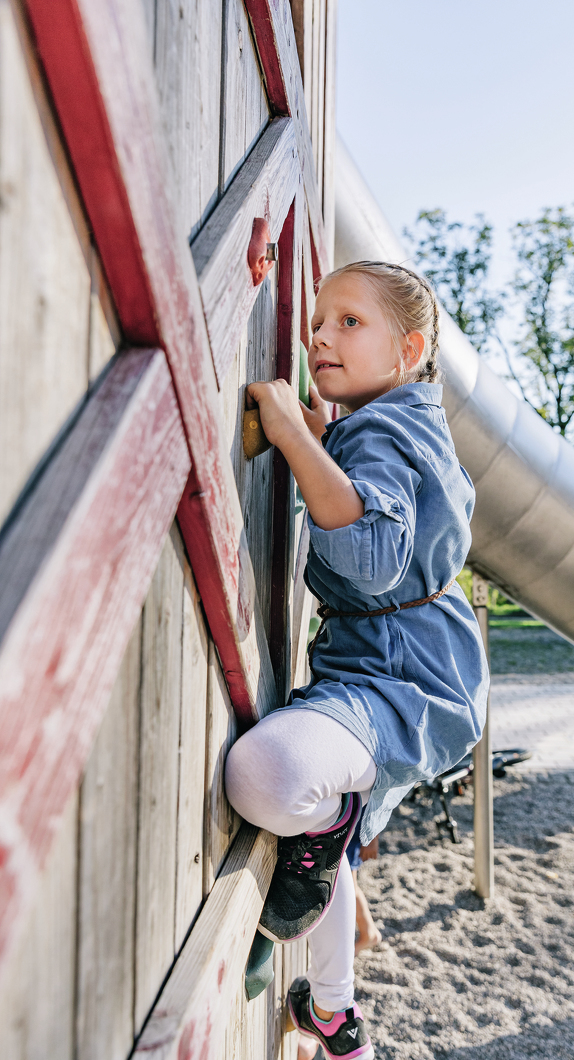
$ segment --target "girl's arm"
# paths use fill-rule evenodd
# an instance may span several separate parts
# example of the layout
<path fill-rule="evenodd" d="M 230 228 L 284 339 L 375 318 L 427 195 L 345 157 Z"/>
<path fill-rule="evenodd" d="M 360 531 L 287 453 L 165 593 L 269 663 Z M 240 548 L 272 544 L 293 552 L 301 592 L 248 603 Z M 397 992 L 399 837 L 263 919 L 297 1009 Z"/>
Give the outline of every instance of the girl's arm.
<path fill-rule="evenodd" d="M 280 449 L 290 466 L 314 523 L 322 530 L 333 530 L 347 526 L 364 516 L 364 505 L 349 478 L 325 451 L 314 435 L 318 432 L 320 413 L 307 410 L 298 400 L 292 389 L 286 381 L 280 379 L 270 383 L 254 383 L 247 388 L 249 396 L 258 404 L 262 426 L 269 441 Z"/>

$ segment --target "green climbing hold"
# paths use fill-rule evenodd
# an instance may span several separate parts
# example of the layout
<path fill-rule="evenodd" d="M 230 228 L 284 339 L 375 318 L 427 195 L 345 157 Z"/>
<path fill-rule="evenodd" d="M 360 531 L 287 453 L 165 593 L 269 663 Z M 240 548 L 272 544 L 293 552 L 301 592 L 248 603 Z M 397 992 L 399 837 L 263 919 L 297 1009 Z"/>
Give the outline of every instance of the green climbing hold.
<path fill-rule="evenodd" d="M 309 408 L 309 387 L 311 382 L 308 367 L 308 354 L 303 342 L 300 342 L 300 354 L 299 377 L 299 399 Z"/>
<path fill-rule="evenodd" d="M 274 978 L 274 968 L 273 959 L 275 943 L 271 940 L 256 931 L 248 959 L 245 974 L 245 988 L 247 997 L 250 1001 L 254 999 L 268 987 Z"/>

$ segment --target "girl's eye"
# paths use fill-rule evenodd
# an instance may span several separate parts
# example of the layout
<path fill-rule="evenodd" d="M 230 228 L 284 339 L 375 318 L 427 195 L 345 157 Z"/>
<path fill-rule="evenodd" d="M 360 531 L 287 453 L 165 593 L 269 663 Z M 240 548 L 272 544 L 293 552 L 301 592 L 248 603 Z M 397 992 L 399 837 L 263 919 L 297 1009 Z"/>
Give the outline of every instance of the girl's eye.
<path fill-rule="evenodd" d="M 315 334 L 320 328 L 321 326 L 322 325 L 318 323 L 314 325 L 312 329 L 312 333 Z"/>
<path fill-rule="evenodd" d="M 351 316 L 349 316 L 345 318 L 345 322 L 346 326 L 350 327 L 354 327 L 358 324 L 358 320 Z"/>

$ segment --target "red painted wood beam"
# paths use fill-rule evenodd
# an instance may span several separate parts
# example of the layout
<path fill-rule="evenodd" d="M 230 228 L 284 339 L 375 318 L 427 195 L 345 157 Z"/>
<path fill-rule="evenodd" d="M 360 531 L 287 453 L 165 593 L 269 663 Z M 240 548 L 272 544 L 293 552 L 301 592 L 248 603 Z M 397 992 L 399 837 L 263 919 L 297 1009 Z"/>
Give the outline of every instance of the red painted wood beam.
<path fill-rule="evenodd" d="M 121 353 L 6 529 L 0 543 L 0 890 L 0 956 L 2 960 L 35 884 L 68 799 L 77 787 L 130 636 L 144 600 L 189 471 L 190 460 L 175 394 L 163 350 L 140 350 Z"/>
<path fill-rule="evenodd" d="M 25 0 L 38 49 L 125 336 L 132 342 L 158 342 L 166 351 L 192 460 L 192 472 L 178 513 L 211 631 L 231 687 L 233 704 L 242 723 L 252 723 L 257 713 L 253 689 L 257 687 L 257 673 L 249 674 L 250 627 L 254 616 L 254 585 L 248 553 L 242 547 L 243 524 L 231 465 L 219 421 L 217 390 L 197 280 L 184 230 L 178 223 L 170 192 L 172 181 L 141 0 Z"/>
<path fill-rule="evenodd" d="M 315 167 L 296 41 L 290 6 L 285 0 L 243 0 L 249 16 L 263 71 L 270 105 L 275 114 L 289 114 L 293 119 L 310 220 L 322 274 L 326 274 L 331 268 L 326 242 Z"/>

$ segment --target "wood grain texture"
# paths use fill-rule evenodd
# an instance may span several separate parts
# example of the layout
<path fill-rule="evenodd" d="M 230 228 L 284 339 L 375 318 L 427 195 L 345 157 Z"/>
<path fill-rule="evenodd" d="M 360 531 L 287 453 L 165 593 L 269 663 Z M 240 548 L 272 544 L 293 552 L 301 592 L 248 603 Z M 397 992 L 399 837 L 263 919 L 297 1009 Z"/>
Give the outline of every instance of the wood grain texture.
<path fill-rule="evenodd" d="M 183 552 L 178 532 L 174 526 L 166 542 L 144 606 L 142 622 L 142 647 L 137 887 L 134 1017 L 137 1034 L 175 955 L 175 928 L 177 817 L 179 778 L 179 744 L 181 688 L 183 598 Z"/>
<path fill-rule="evenodd" d="M 322 274 L 328 272 L 331 267 L 325 240 L 320 197 L 318 188 L 311 140 L 293 22 L 289 5 L 282 0 L 245 0 L 245 4 L 252 26 L 261 64 L 263 69 L 268 97 L 272 111 L 276 114 L 290 114 L 293 119 L 297 149 L 302 173 L 314 240 Z"/>
<path fill-rule="evenodd" d="M 226 798 L 224 784 L 224 770 L 227 753 L 237 735 L 237 726 L 222 673 L 213 644 L 211 642 L 209 653 L 209 669 L 207 699 L 207 728 L 204 817 L 203 862 L 203 892 L 206 897 L 211 891 L 224 859 L 242 822 Z"/>
<path fill-rule="evenodd" d="M 271 563 L 272 525 L 273 455 L 271 449 L 251 462 L 245 458 L 242 441 L 242 424 L 246 384 L 256 380 L 270 381 L 276 376 L 277 305 L 277 272 L 274 268 L 262 283 L 235 357 L 220 391 L 219 398 L 222 420 L 232 461 L 234 475 L 244 522 L 247 546 L 252 559 L 253 571 L 266 637 L 269 638 L 271 589 L 269 573 Z"/>
<path fill-rule="evenodd" d="M 77 1060 L 124 1060 L 133 1044 L 134 937 L 139 739 L 139 705 L 142 620 L 138 620 L 127 647 L 105 716 L 89 760 L 80 793 L 78 900 L 77 1006 Z"/>
<path fill-rule="evenodd" d="M 133 341 L 146 342 L 152 335 L 166 350 L 194 466 L 181 502 L 179 518 L 212 635 L 216 640 L 235 708 L 246 725 L 272 704 L 272 684 L 264 675 L 270 669 L 258 628 L 256 595 L 236 491 L 217 416 L 216 384 L 198 286 L 184 233 L 178 224 L 145 21 L 139 0 L 101 0 L 96 6 L 89 0 L 53 0 L 48 9 L 43 0 L 26 0 L 27 8 L 108 279 L 124 334 Z M 60 61 L 63 49 L 68 61 Z"/>
<path fill-rule="evenodd" d="M 259 292 L 254 285 L 247 261 L 247 253 L 254 217 L 265 216 L 269 223 L 272 239 L 277 241 L 290 205 L 299 185 L 299 169 L 295 148 L 294 127 L 289 119 L 281 118 L 271 123 L 230 186 L 192 246 L 217 376 L 221 385 L 232 362 L 242 333 Z"/>
<path fill-rule="evenodd" d="M 107 365 L 120 347 L 121 337 L 118 321 L 110 297 L 99 258 L 95 249 L 91 246 L 90 259 L 90 273 L 91 281 L 88 360 L 88 375 L 91 384 Z"/>
<path fill-rule="evenodd" d="M 244 824 L 191 933 L 156 1003 L 134 1054 L 154 1060 L 218 1060 L 227 1022 L 220 1015 L 230 1011 L 246 961 L 275 862 L 276 838 Z"/>
<path fill-rule="evenodd" d="M 208 666 L 208 641 L 199 597 L 188 562 L 186 557 L 184 563 L 180 733 L 179 738 L 179 788 L 177 822 L 177 858 L 175 932 L 175 951 L 179 949 L 201 903 L 203 896 L 203 814 L 205 791 L 205 766 Z"/>
<path fill-rule="evenodd" d="M 287 997 L 288 991 L 294 979 L 306 973 L 308 965 L 308 947 L 306 938 L 303 938 L 289 945 L 281 947 L 282 958 L 283 962 L 281 1003 L 282 1025 L 282 1049 L 281 1060 L 297 1060 L 297 1052 L 298 1034 L 294 1031 L 286 1034 L 287 1006 Z"/>
<path fill-rule="evenodd" d="M 320 202 L 322 207 L 323 176 L 325 99 L 325 56 L 326 34 L 326 0 L 313 0 L 312 37 L 311 103 L 310 118 L 310 132 L 313 151 Z"/>
<path fill-rule="evenodd" d="M 216 201 L 218 194 L 220 144 L 219 139 L 221 72 L 218 60 L 222 46 L 222 0 L 156 0 L 155 70 L 161 105 L 162 118 L 172 164 L 175 196 L 182 230 L 191 238 L 195 235 Z"/>
<path fill-rule="evenodd" d="M 325 54 L 324 101 L 323 121 L 324 125 L 322 199 L 326 249 L 330 261 L 334 263 L 335 217 L 335 167 L 336 145 L 336 85 L 337 11 L 338 0 L 326 0 L 326 18 L 325 31 L 326 37 Z"/>
<path fill-rule="evenodd" d="M 58 167 L 65 164 L 25 32 L 12 4 L 0 1 L 0 185 L 2 192 L 0 220 L 0 349 L 0 523 L 5 518 L 33 469 L 83 395 L 89 382 L 87 361 L 90 301 L 90 276 L 84 253 L 89 251 L 87 231 L 76 202 L 73 217 L 68 202 L 69 188 L 61 184 Z M 75 220 L 83 227 L 83 245 L 77 235 Z"/>
<path fill-rule="evenodd" d="M 189 469 L 189 459 L 173 389 L 162 351 L 139 351 L 122 354 L 83 409 L 81 415 L 7 529 L 0 544 L 0 580 L 3 586 L 0 608 L 0 842 L 3 854 L 0 869 L 0 947 L 3 951 L 44 859 L 71 791 L 77 785 L 151 577 Z"/>
<path fill-rule="evenodd" d="M 270 114 L 257 56 L 244 6 L 241 0 L 227 0 L 225 7 L 225 32 L 223 81 L 225 89 L 223 125 L 224 135 L 222 146 L 222 191 L 226 188 L 269 121 Z"/>
<path fill-rule="evenodd" d="M 273 540 L 271 574 L 271 610 L 270 651 L 280 702 L 284 701 L 289 690 L 291 646 L 290 595 L 290 581 L 292 576 L 295 485 L 289 466 L 278 449 L 274 451 L 273 476 Z M 298 194 L 292 203 L 282 231 L 279 246 L 280 266 L 278 287 L 277 334 L 277 376 L 298 387 L 300 316 L 300 298 L 294 294 L 300 292 L 303 224 L 303 196 Z M 293 380 L 295 362 L 297 376 Z"/>
<path fill-rule="evenodd" d="M 0 983 L 1 1060 L 74 1060 L 74 1020 L 76 904 L 77 797 L 74 792 L 67 805 L 50 856 L 38 883 L 28 918 L 21 932 L 10 963 L 4 970 Z"/>
<path fill-rule="evenodd" d="M 304 571 L 306 564 L 310 538 L 309 530 L 305 514 L 302 525 L 298 543 L 298 549 L 293 582 L 292 627 L 291 679 L 291 687 L 300 687 L 306 683 L 307 661 L 306 653 L 309 627 L 313 604 L 313 598 L 304 581 Z"/>

